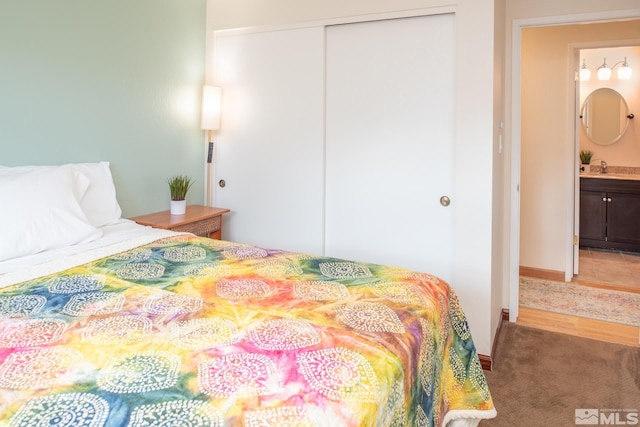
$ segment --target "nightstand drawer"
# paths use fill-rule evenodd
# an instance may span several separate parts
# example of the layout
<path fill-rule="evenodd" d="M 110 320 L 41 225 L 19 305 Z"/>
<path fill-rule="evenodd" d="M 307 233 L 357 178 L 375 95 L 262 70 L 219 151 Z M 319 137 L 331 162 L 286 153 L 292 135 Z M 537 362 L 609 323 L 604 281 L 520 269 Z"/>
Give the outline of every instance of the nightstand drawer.
<path fill-rule="evenodd" d="M 221 226 L 221 216 L 209 218 L 173 227 L 171 230 L 179 232 L 189 232 L 199 236 L 208 237 L 214 232 L 220 230 Z"/>

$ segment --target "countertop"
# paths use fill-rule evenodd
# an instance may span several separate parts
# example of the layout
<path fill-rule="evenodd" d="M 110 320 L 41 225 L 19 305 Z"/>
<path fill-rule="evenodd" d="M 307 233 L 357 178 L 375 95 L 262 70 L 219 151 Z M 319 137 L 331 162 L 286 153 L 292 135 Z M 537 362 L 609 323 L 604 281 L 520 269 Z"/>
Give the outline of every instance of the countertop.
<path fill-rule="evenodd" d="M 640 175 L 636 174 L 631 174 L 609 173 L 590 173 L 580 172 L 580 178 L 588 178 L 605 179 L 628 180 L 636 180 L 640 181 Z"/>

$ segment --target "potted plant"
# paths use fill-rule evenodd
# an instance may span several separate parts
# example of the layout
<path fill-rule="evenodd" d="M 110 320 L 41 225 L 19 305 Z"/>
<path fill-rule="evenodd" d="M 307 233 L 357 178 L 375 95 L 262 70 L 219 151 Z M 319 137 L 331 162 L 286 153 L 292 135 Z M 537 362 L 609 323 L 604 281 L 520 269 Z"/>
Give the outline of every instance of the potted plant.
<path fill-rule="evenodd" d="M 581 166 L 580 170 L 588 172 L 590 163 L 593 156 L 593 152 L 589 150 L 581 150 L 579 153 L 580 158 L 582 166 Z"/>
<path fill-rule="evenodd" d="M 183 175 L 177 175 L 168 179 L 171 201 L 171 207 L 170 211 L 172 215 L 181 215 L 185 213 L 186 209 L 186 196 L 189 189 L 192 186 L 193 182 L 190 177 Z"/>

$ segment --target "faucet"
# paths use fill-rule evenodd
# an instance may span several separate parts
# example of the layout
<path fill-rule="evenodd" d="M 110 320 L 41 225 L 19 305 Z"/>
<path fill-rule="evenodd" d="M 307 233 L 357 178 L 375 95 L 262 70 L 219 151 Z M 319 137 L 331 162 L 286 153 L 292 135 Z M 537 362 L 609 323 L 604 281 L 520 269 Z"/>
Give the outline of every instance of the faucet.
<path fill-rule="evenodd" d="M 603 160 L 601 160 L 601 171 L 599 171 L 603 174 L 606 174 L 607 172 L 607 163 Z"/>

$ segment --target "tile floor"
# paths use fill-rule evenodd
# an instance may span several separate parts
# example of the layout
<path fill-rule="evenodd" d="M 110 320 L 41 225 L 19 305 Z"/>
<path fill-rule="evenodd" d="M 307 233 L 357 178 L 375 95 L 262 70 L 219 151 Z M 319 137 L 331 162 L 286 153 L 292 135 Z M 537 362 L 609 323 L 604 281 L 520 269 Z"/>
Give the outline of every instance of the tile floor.
<path fill-rule="evenodd" d="M 627 288 L 631 291 L 640 292 L 640 254 L 615 251 L 611 251 L 588 248 L 589 249 L 580 249 L 579 258 L 579 272 L 578 276 L 574 277 L 574 281 L 580 281 L 596 283 L 607 285 L 614 285 L 621 288 Z"/>

